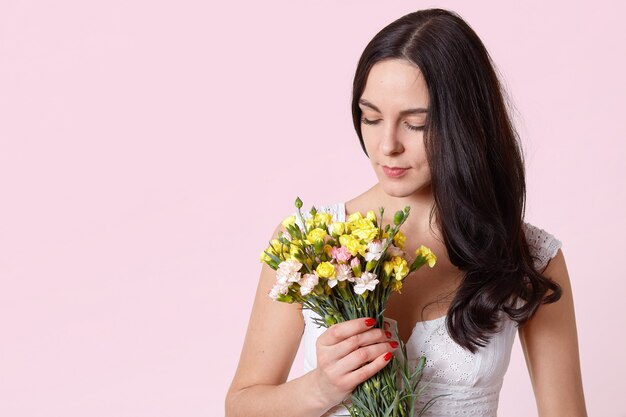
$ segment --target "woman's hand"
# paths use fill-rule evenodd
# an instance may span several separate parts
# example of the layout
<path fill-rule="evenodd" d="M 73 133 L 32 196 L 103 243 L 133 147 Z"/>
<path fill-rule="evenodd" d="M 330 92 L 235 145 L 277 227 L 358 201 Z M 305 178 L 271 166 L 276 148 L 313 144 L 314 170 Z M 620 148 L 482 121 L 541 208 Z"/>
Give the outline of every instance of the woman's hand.
<path fill-rule="evenodd" d="M 330 327 L 318 337 L 316 342 L 317 362 L 317 367 L 314 371 L 320 395 L 324 402 L 334 405 L 341 402 L 350 395 L 357 385 L 370 378 L 388 364 L 393 355 L 392 351 L 398 347 L 398 342 L 391 340 L 392 334 L 388 331 L 372 327 L 377 322 L 373 318 L 359 318 L 336 324 Z"/>

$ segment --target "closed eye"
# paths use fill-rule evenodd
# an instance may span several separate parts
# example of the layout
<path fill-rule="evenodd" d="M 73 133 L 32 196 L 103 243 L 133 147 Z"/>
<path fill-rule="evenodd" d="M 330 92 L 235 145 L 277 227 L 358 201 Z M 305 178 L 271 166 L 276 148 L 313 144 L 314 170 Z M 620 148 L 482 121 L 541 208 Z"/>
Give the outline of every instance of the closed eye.
<path fill-rule="evenodd" d="M 415 126 L 405 122 L 405 126 L 409 129 L 415 131 L 417 131 L 424 130 L 424 126 Z M 365 117 L 362 117 L 361 120 L 363 124 L 371 125 L 375 125 L 380 121 L 378 120 L 374 121 L 366 119 Z"/>
<path fill-rule="evenodd" d="M 361 120 L 364 124 L 373 125 L 378 123 L 378 121 L 372 121 L 367 119 L 363 117 Z"/>

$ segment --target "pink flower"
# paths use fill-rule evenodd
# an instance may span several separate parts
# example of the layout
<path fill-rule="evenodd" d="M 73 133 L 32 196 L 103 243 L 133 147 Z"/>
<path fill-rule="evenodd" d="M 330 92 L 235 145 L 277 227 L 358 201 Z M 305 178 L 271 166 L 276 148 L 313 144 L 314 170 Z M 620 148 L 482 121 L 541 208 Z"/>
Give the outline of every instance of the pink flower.
<path fill-rule="evenodd" d="M 349 251 L 345 246 L 340 246 L 342 247 L 333 247 L 331 250 L 331 257 L 337 260 L 337 261 L 346 262 L 350 260 L 351 256 L 350 252 Z"/>
<path fill-rule="evenodd" d="M 405 252 L 401 249 L 397 247 L 392 244 L 390 244 L 387 249 L 387 254 L 393 257 L 394 256 L 404 256 Z"/>
<path fill-rule="evenodd" d="M 346 264 L 340 264 L 335 267 L 336 274 L 336 280 L 339 281 L 343 281 L 347 280 L 350 282 L 354 282 L 354 278 L 352 274 L 352 270 L 350 266 Z"/>
<path fill-rule="evenodd" d="M 282 284 L 296 282 L 300 279 L 301 274 L 299 271 L 302 266 L 300 262 L 293 260 L 288 260 L 280 263 L 277 270 L 276 274 L 278 283 Z"/>
<path fill-rule="evenodd" d="M 289 287 L 289 283 L 277 283 L 269 290 L 268 294 L 271 299 L 276 300 L 280 293 L 281 294 L 285 295 L 288 293 Z"/>
<path fill-rule="evenodd" d="M 313 289 L 319 282 L 319 278 L 317 274 L 313 273 L 314 274 L 304 274 L 298 282 L 300 286 L 300 291 L 302 296 L 305 296 L 310 293 Z"/>

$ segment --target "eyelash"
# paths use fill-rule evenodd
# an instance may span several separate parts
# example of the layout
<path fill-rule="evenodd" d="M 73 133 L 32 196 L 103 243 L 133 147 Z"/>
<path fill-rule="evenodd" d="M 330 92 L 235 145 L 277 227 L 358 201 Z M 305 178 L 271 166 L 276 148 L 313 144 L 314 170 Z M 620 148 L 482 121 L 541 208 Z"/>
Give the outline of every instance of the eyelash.
<path fill-rule="evenodd" d="M 415 131 L 419 131 L 424 130 L 424 126 L 414 126 L 407 123 L 405 123 L 408 129 Z M 378 121 L 371 121 L 363 117 L 361 120 L 364 124 L 370 125 L 374 125 L 378 123 Z"/>

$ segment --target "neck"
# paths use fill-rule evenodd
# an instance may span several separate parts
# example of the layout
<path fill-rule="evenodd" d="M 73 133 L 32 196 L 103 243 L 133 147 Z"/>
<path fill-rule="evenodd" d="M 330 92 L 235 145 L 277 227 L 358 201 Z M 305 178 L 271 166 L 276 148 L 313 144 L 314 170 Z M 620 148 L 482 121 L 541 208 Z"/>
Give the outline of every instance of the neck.
<path fill-rule="evenodd" d="M 408 230 L 422 230 L 428 227 L 430 214 L 435 202 L 431 187 L 418 193 L 400 197 L 392 196 L 383 191 L 379 183 L 378 183 L 370 190 L 374 196 L 374 201 L 378 201 L 384 207 L 385 211 L 384 218 L 393 221 L 393 217 L 397 211 L 402 210 L 408 205 L 410 208 L 409 216 L 401 228 Z M 434 213 L 432 222 L 436 223 L 436 213 Z M 378 214 L 377 208 L 373 211 Z"/>

